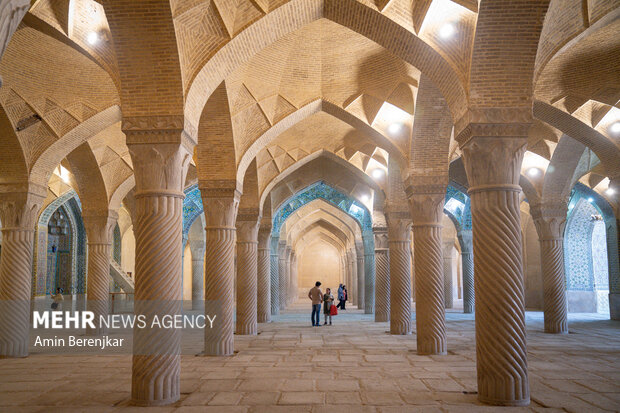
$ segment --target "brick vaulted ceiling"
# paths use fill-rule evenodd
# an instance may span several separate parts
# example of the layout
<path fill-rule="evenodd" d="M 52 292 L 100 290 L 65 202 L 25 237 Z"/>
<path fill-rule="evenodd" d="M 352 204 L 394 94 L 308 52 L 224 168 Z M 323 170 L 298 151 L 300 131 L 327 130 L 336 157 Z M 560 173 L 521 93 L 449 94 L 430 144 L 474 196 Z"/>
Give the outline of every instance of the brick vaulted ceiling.
<path fill-rule="evenodd" d="M 78 169 L 87 166 L 66 159 L 72 151 L 90 150 L 92 167 L 101 175 L 99 193 L 108 200 L 131 187 L 132 165 L 120 126 L 124 116 L 163 115 L 184 116 L 186 123 L 200 130 L 202 117 L 209 106 L 228 119 L 219 143 L 228 139 L 231 154 L 214 157 L 232 166 L 231 179 L 242 179 L 250 162 L 256 160 L 259 194 L 290 167 L 319 151 L 327 151 L 366 173 L 381 167 L 386 171 L 389 158 L 422 170 L 446 171 L 448 163 L 461 155 L 448 127 L 464 114 L 468 104 L 486 107 L 489 99 L 514 105 L 532 105 L 535 118 L 528 142 L 528 151 L 550 162 L 563 135 L 580 141 L 595 159 L 581 181 L 594 187 L 606 177 L 620 172 L 613 165 L 620 150 L 620 134 L 610 133 L 610 125 L 620 119 L 620 4 L 613 0 L 531 2 L 530 14 L 520 16 L 505 5 L 505 15 L 532 23 L 503 31 L 501 13 L 475 0 L 36 0 L 13 36 L 0 62 L 3 85 L 0 91 L 2 142 L 0 158 L 0 181 L 27 180 L 50 184 L 50 198 L 86 180 Z M 499 39 L 522 35 L 523 53 L 532 63 L 515 61 L 510 71 L 498 72 L 492 65 L 492 49 Z M 52 172 L 62 163 L 77 178 L 62 184 Z M 429 140 L 426 121 L 441 123 L 441 139 Z M 486 87 L 498 81 L 506 82 L 505 97 Z M 396 133 L 389 132 L 389 118 L 395 114 L 403 127 Z M 531 85 L 531 96 L 518 96 L 523 84 Z M 428 116 L 428 111 L 443 106 L 441 117 Z M 489 74 L 487 85 L 480 82 L 480 72 Z M 189 175 L 201 178 L 200 164 Z M 432 155 L 421 161 L 419 148 Z M 448 24 L 454 35 L 442 37 Z M 93 31 L 99 41 L 87 41 Z M 135 23 L 135 28 L 128 24 L 128 15 Z M 432 86 L 420 87 L 425 80 Z"/>

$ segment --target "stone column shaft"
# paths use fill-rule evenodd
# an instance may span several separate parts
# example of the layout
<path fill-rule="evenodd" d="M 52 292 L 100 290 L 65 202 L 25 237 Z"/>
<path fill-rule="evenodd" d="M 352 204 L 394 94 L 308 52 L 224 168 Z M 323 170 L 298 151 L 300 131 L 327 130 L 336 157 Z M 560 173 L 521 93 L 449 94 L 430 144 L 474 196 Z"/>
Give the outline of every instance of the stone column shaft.
<path fill-rule="evenodd" d="M 32 260 L 35 224 L 38 213 L 44 198 L 45 189 L 41 188 L 38 194 L 25 192 L 4 194 L 0 195 L 0 219 L 2 223 L 2 253 L 0 259 L 0 358 L 23 357 L 28 356 L 30 315 Z"/>
<path fill-rule="evenodd" d="M 204 311 L 205 306 L 204 297 L 204 264 L 205 250 L 203 241 L 189 241 L 191 253 L 192 253 L 192 309 L 195 310 Z"/>
<path fill-rule="evenodd" d="M 443 254 L 443 262 L 444 284 L 444 305 L 446 309 L 453 308 L 453 281 L 452 260 L 452 256 L 451 252 L 452 248 L 452 243 L 448 243 L 450 244 L 444 245 Z"/>
<path fill-rule="evenodd" d="M 182 234 L 183 186 L 191 157 L 190 149 L 178 143 L 144 144 L 145 135 L 156 135 L 157 139 L 179 139 L 179 130 L 161 131 L 126 130 L 126 126 L 132 127 L 123 123 L 133 164 L 136 180 L 134 233 L 136 240 L 134 311 L 149 320 L 166 315 L 174 317 L 182 314 Z M 180 352 L 181 331 L 177 329 L 153 328 L 140 328 L 136 326 L 133 333 L 132 386 L 132 402 L 137 405 L 150 406 L 171 404 L 180 398 Z M 129 144 L 135 140 L 140 143 Z"/>
<path fill-rule="evenodd" d="M 280 287 L 279 264 L 278 248 L 279 240 L 279 236 L 272 236 L 270 244 L 270 266 L 271 288 L 271 315 L 279 315 L 280 311 Z"/>
<path fill-rule="evenodd" d="M 564 265 L 563 234 L 566 218 L 567 204 L 562 202 L 552 207 L 538 208 L 534 206 L 531 211 L 539 234 L 541 253 L 541 261 L 543 284 L 544 327 L 545 333 L 568 334 L 566 286 L 566 279 Z"/>
<path fill-rule="evenodd" d="M 364 314 L 373 314 L 375 311 L 375 267 L 374 244 L 374 237 L 372 233 L 365 233 L 363 237 L 364 247 Z"/>
<path fill-rule="evenodd" d="M 389 263 L 390 285 L 390 333 L 403 335 L 411 333 L 411 290 L 410 237 L 409 239 L 411 221 L 406 213 L 388 213 L 386 217 L 388 226 Z"/>
<path fill-rule="evenodd" d="M 529 123 L 519 124 L 499 124 L 490 122 L 481 124 L 471 123 L 459 137 L 468 178 L 472 212 L 476 310 L 476 344 L 478 387 L 478 397 L 481 402 L 496 405 L 520 406 L 529 404 L 529 387 L 527 367 L 523 265 L 520 217 L 520 191 L 519 180 Z"/>
<path fill-rule="evenodd" d="M 280 240 L 278 247 L 278 263 L 279 283 L 279 307 L 281 311 L 286 307 L 287 293 L 287 280 L 288 276 L 287 272 L 286 251 L 286 241 Z"/>
<path fill-rule="evenodd" d="M 474 279 L 473 243 L 471 230 L 464 230 L 458 235 L 461 248 L 462 273 L 463 285 L 463 309 L 464 313 L 473 313 L 475 306 Z"/>
<path fill-rule="evenodd" d="M 441 217 L 446 186 L 438 185 L 431 188 L 413 188 L 409 199 L 411 208 L 411 216 L 413 220 L 414 258 L 415 273 L 417 350 L 418 354 L 446 354 L 447 350 L 445 323 L 444 288 L 444 281 L 442 251 L 442 235 Z"/>
<path fill-rule="evenodd" d="M 271 227 L 262 227 L 259 229 L 258 238 L 257 275 L 257 323 L 266 323 L 271 321 L 271 284 L 270 261 L 270 237 Z"/>
<path fill-rule="evenodd" d="M 234 307 L 232 302 L 234 295 L 235 255 L 236 229 L 235 224 L 240 195 L 238 191 L 231 189 L 227 191 L 215 190 L 212 196 L 207 188 L 201 189 L 206 218 L 205 267 L 205 314 L 212 316 L 216 315 L 218 321 L 213 323 L 213 328 L 205 328 L 205 355 L 212 356 L 228 356 L 234 354 Z"/>
<path fill-rule="evenodd" d="M 110 218 L 106 215 L 90 215 L 85 211 L 83 218 L 88 240 L 88 267 L 87 290 L 87 309 L 95 314 L 95 329 L 87 328 L 86 335 L 102 335 L 106 333 L 105 325 L 99 323 L 100 317 L 107 318 L 109 310 L 110 260 L 110 235 L 116 220 Z"/>
<path fill-rule="evenodd" d="M 389 321 L 390 313 L 390 267 L 387 228 L 373 228 L 375 243 L 375 274 L 376 278 L 375 289 L 375 322 L 384 322 Z"/>
<path fill-rule="evenodd" d="M 259 224 L 257 215 L 253 221 L 237 221 L 237 302 L 236 333 L 240 335 L 256 335 L 257 331 L 257 268 L 258 228 Z"/>
<path fill-rule="evenodd" d="M 357 260 L 356 264 L 357 274 L 357 305 L 359 309 L 365 309 L 365 297 L 364 274 L 365 270 L 363 245 L 359 240 L 356 244 L 356 254 Z"/>

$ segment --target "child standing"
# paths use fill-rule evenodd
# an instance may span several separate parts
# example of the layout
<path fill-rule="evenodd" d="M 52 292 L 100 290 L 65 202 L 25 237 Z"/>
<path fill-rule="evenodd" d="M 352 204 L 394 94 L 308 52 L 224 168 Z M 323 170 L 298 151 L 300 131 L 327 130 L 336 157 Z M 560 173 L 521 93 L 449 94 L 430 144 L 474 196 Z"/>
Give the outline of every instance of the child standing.
<path fill-rule="evenodd" d="M 329 325 L 332 325 L 331 307 L 333 303 L 334 299 L 333 295 L 331 293 L 331 289 L 327 288 L 323 298 L 324 304 L 324 316 L 325 318 L 324 325 L 327 325 L 327 319 L 329 316 Z"/>

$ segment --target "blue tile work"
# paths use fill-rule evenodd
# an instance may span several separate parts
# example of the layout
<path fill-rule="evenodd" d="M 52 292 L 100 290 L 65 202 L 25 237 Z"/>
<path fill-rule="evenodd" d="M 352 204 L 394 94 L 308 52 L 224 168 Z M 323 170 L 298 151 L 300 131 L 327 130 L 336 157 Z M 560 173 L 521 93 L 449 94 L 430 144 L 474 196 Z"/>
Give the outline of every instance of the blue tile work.
<path fill-rule="evenodd" d="M 191 226 L 197 217 L 198 218 L 204 211 L 203 205 L 202 203 L 200 190 L 198 188 L 197 184 L 188 187 L 185 191 L 185 198 L 183 204 L 183 245 L 188 238 L 188 233 Z"/>
<path fill-rule="evenodd" d="M 323 181 L 320 181 L 307 187 L 293 196 L 289 200 L 282 204 L 274 214 L 272 234 L 276 234 L 280 232 L 281 226 L 292 213 L 304 205 L 316 199 L 322 199 L 334 205 L 358 221 L 363 231 L 372 229 L 371 215 L 365 206 L 348 196 L 330 186 Z"/>
<path fill-rule="evenodd" d="M 45 295 L 56 282 L 57 273 L 62 283 L 61 287 L 68 293 L 84 293 L 86 289 L 86 235 L 81 214 L 81 203 L 77 194 L 74 190 L 70 190 L 56 199 L 46 207 L 39 217 L 36 240 L 36 266 L 33 266 L 33 295 Z M 51 216 L 61 207 L 70 222 L 70 236 L 61 241 L 62 245 L 57 245 L 57 254 L 51 254 L 52 241 L 57 241 L 52 236 L 48 239 L 48 226 Z"/>
<path fill-rule="evenodd" d="M 568 206 L 568 218 L 564 235 L 564 251 L 566 266 L 567 278 L 570 270 L 566 257 L 569 253 L 568 246 L 573 241 L 569 235 L 569 225 L 571 221 L 571 217 L 575 214 L 577 206 L 581 201 L 585 201 L 591 204 L 596 211 L 595 214 L 600 214 L 603 218 L 605 225 L 605 232 L 607 252 L 607 271 L 608 275 L 609 291 L 615 293 L 620 293 L 620 265 L 618 261 L 618 229 L 615 216 L 613 210 L 607 201 L 601 196 L 586 186 L 578 182 L 572 190 Z M 584 234 L 574 233 L 573 237 L 582 237 Z M 596 251 L 603 251 L 599 247 Z M 590 238 L 592 234 L 588 233 Z M 589 252 L 591 257 L 592 251 Z"/>
<path fill-rule="evenodd" d="M 114 261 L 118 263 L 120 266 L 121 262 L 122 251 L 121 242 L 122 244 L 121 237 L 120 229 L 117 223 L 114 228 L 113 235 L 113 257 Z"/>
<path fill-rule="evenodd" d="M 471 230 L 472 228 L 470 198 L 461 190 L 451 184 L 447 188 L 444 206 L 444 213 L 453 221 L 458 233 L 462 230 Z"/>
<path fill-rule="evenodd" d="M 352 217 L 359 223 L 363 233 L 372 234 L 372 220 L 371 215 L 364 205 L 347 195 L 330 186 L 322 180 L 307 187 L 290 198 L 278 208 L 273 217 L 272 237 L 279 233 L 283 224 L 289 216 L 301 207 L 317 199 L 321 199 L 326 201 L 340 209 Z M 374 253 L 374 240 L 371 248 Z"/>
<path fill-rule="evenodd" d="M 585 199 L 581 198 L 570 210 L 566 226 L 564 239 L 565 259 L 565 269 L 567 281 L 567 289 L 578 291 L 594 291 L 594 286 L 592 256 L 592 231 L 594 226 L 590 216 L 599 214 L 599 211 L 590 203 Z"/>

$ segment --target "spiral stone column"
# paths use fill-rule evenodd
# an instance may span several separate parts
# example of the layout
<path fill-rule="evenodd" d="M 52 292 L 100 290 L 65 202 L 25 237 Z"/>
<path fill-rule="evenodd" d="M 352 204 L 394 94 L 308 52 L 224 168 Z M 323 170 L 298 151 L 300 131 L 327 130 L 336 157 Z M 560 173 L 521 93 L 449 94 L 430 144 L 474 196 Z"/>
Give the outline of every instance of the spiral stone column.
<path fill-rule="evenodd" d="M 279 265 L 279 257 L 278 253 L 279 243 L 279 237 L 272 234 L 270 244 L 270 267 L 271 289 L 271 315 L 279 315 L 280 311 L 280 288 Z"/>
<path fill-rule="evenodd" d="M 373 314 L 375 311 L 375 266 L 374 243 L 374 236 L 371 231 L 363 234 L 364 256 L 364 314 Z"/>
<path fill-rule="evenodd" d="M 84 211 L 83 219 L 88 241 L 88 266 L 87 289 L 87 309 L 94 314 L 94 321 L 95 328 L 86 327 L 86 335 L 104 335 L 107 331 L 105 325 L 100 322 L 101 318 L 107 319 L 109 310 L 110 268 L 110 238 L 112 229 L 116 221 L 116 217 L 110 216 L 108 214 L 92 215 Z"/>
<path fill-rule="evenodd" d="M 390 313 L 390 268 L 387 226 L 385 227 L 377 227 L 373 228 L 375 247 L 375 273 L 376 277 L 375 292 L 375 322 L 384 322 L 389 321 Z"/>
<path fill-rule="evenodd" d="M 453 242 L 444 243 L 443 248 L 443 263 L 444 285 L 444 305 L 446 309 L 453 308 L 453 283 L 452 260 L 452 250 Z"/>
<path fill-rule="evenodd" d="M 411 221 L 408 213 L 394 212 L 386 213 L 388 228 L 389 263 L 390 285 L 390 333 L 404 335 L 411 333 L 411 278 L 410 233 Z"/>
<path fill-rule="evenodd" d="M 298 296 L 297 261 L 297 256 L 295 251 L 291 251 L 291 264 L 290 269 L 291 291 L 291 304 L 297 300 Z"/>
<path fill-rule="evenodd" d="M 240 194 L 236 189 L 230 188 L 214 189 L 200 187 L 205 213 L 206 230 L 205 247 L 205 315 L 217 316 L 212 328 L 205 328 L 205 347 L 204 354 L 208 356 L 228 356 L 234 354 L 234 308 L 232 304 L 234 292 L 235 258 L 234 254 L 236 238 L 236 228 L 235 223 L 239 205 Z"/>
<path fill-rule="evenodd" d="M 205 306 L 204 297 L 204 263 L 205 251 L 204 242 L 201 240 L 190 240 L 189 242 L 192 258 L 192 309 L 195 310 L 204 311 Z"/>
<path fill-rule="evenodd" d="M 267 323 L 271 321 L 271 284 L 270 261 L 270 240 L 271 226 L 261 226 L 258 233 L 257 277 L 257 323 Z"/>
<path fill-rule="evenodd" d="M 533 207 L 531 211 L 539 236 L 541 252 L 541 260 L 543 287 L 544 330 L 546 333 L 563 334 L 568 334 L 566 286 L 566 279 L 564 267 L 563 238 L 563 233 L 566 219 L 567 205 L 563 203 L 553 208 L 547 207 L 543 208 Z"/>
<path fill-rule="evenodd" d="M 175 130 L 142 130 L 145 125 L 141 122 L 133 124 L 125 119 L 123 125 L 133 163 L 136 182 L 134 231 L 136 236 L 135 279 L 135 295 L 134 308 L 135 314 L 144 315 L 148 327 L 156 317 L 160 320 L 162 316 L 175 317 L 182 314 L 182 253 L 181 249 L 182 235 L 183 186 L 191 158 L 192 148 L 178 143 L 181 138 L 182 126 Z M 180 367 L 181 329 L 156 328 L 141 328 L 136 324 L 133 333 L 132 386 L 132 404 L 144 406 L 169 405 L 180 398 Z M 144 144 L 151 140 L 177 142 L 177 143 Z"/>
<path fill-rule="evenodd" d="M 281 311 L 286 307 L 287 293 L 287 279 L 288 275 L 286 257 L 286 240 L 280 240 L 278 246 L 278 259 L 279 289 L 279 307 Z"/>
<path fill-rule="evenodd" d="M 458 235 L 459 241 L 461 248 L 462 275 L 463 281 L 463 309 L 464 313 L 473 313 L 475 306 L 474 279 L 473 241 L 472 233 L 471 230 L 461 230 Z"/>
<path fill-rule="evenodd" d="M 258 229 L 259 225 L 258 216 L 248 217 L 254 219 L 242 220 L 240 215 L 237 222 L 237 302 L 236 333 L 240 335 L 256 335 L 257 331 L 257 265 Z"/>
<path fill-rule="evenodd" d="M 447 350 L 445 326 L 444 283 L 442 252 L 442 234 L 441 217 L 445 193 L 445 185 L 430 185 L 422 187 L 408 187 L 409 199 L 413 224 L 415 278 L 416 288 L 416 315 L 417 351 L 419 355 L 436 354 L 446 354 Z"/>
<path fill-rule="evenodd" d="M 475 118 L 483 123 L 470 123 L 457 138 L 463 152 L 463 157 L 469 183 L 473 229 L 473 244 L 475 257 L 476 337 L 478 385 L 478 397 L 481 402 L 496 405 L 520 406 L 529 404 L 529 387 L 527 365 L 524 296 L 524 285 L 520 215 L 520 193 L 519 178 L 532 113 L 507 113 L 489 111 L 489 113 L 477 113 Z M 515 119 L 524 118 L 524 123 L 497 123 L 504 117 Z M 487 115 L 493 117 L 486 120 Z"/>
<path fill-rule="evenodd" d="M 364 274 L 365 269 L 364 260 L 364 254 L 363 243 L 360 241 L 356 241 L 355 246 L 357 260 L 356 263 L 357 275 L 357 307 L 360 309 L 365 309 L 365 297 Z"/>
<path fill-rule="evenodd" d="M 287 280 L 287 306 L 290 306 L 293 300 L 293 252 L 291 246 L 287 246 L 286 252 L 287 262 L 287 271 L 288 275 Z"/>
<path fill-rule="evenodd" d="M 31 283 L 32 273 L 32 259 L 35 225 L 39 210 L 44 200 L 47 189 L 31 184 L 21 192 L 0 193 L 0 220 L 2 224 L 2 253 L 0 259 L 0 358 L 28 357 L 30 317 Z"/>

